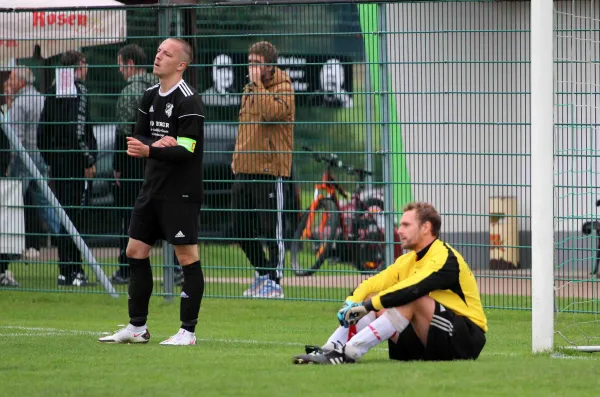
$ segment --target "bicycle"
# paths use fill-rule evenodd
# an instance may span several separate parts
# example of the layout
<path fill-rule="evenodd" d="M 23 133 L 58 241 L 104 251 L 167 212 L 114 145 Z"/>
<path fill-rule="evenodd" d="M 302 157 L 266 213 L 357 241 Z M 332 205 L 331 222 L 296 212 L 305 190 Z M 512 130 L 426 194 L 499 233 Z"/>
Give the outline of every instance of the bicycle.
<path fill-rule="evenodd" d="M 291 262 L 292 268 L 297 276 L 310 276 L 321 268 L 326 259 L 336 258 L 342 262 L 351 262 L 358 270 L 376 272 L 384 268 L 385 262 L 384 246 L 385 242 L 383 209 L 384 210 L 383 194 L 375 195 L 366 190 L 365 177 L 373 174 L 369 171 L 353 167 L 342 162 L 337 155 L 332 153 L 326 156 L 313 152 L 309 147 L 302 147 L 306 151 L 312 153 L 313 159 L 319 163 L 325 163 L 325 169 L 320 182 L 315 187 L 313 200 L 308 208 L 303 214 L 296 230 L 291 246 Z M 350 195 L 338 184 L 332 173 L 332 168 L 344 170 L 349 175 L 358 177 L 357 189 Z M 396 243 L 395 250 L 396 258 L 401 252 L 401 246 Z M 398 228 L 394 228 L 395 242 L 399 241 Z M 309 254 L 303 252 L 308 242 Z M 347 201 L 342 204 L 340 196 Z"/>

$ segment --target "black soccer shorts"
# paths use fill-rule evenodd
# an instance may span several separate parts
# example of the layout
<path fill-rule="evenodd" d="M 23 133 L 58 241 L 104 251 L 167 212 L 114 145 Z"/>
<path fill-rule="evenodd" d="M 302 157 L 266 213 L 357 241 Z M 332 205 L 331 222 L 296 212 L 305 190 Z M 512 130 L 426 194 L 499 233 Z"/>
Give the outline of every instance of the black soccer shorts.
<path fill-rule="evenodd" d="M 391 339 L 388 341 L 389 359 L 404 361 L 422 360 L 429 361 L 443 361 L 477 359 L 486 342 L 485 334 L 482 329 L 466 317 L 457 314 L 436 302 L 434 315 L 428 331 L 427 346 L 424 346 L 416 334 L 411 324 L 401 333 L 396 344 Z"/>
<path fill-rule="evenodd" d="M 201 205 L 199 202 L 176 202 L 152 199 L 145 196 L 139 196 L 135 202 L 131 217 L 129 229 L 129 237 L 133 239 L 139 240 L 149 245 L 153 245 L 158 240 L 165 240 L 174 245 L 192 245 L 198 243 L 198 221 Z"/>

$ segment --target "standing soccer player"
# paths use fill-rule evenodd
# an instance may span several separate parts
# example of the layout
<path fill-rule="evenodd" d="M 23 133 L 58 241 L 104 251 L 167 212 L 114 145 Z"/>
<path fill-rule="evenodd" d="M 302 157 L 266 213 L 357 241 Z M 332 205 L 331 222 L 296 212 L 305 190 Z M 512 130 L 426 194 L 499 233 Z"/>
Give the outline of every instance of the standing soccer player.
<path fill-rule="evenodd" d="M 159 79 L 160 83 L 149 88 L 142 98 L 133 137 L 127 137 L 127 155 L 147 159 L 144 182 L 134 206 L 129 229 L 129 240 L 126 253 L 130 269 L 130 277 L 128 306 L 130 321 L 127 327 L 98 341 L 109 343 L 147 343 L 150 338 L 146 323 L 153 282 L 149 258 L 151 248 L 157 239 L 165 240 L 173 245 L 179 262 L 183 268 L 184 280 L 181 294 L 180 311 L 181 328 L 178 333 L 160 344 L 165 345 L 196 345 L 195 330 L 204 289 L 204 278 L 199 259 L 197 242 L 198 236 L 198 220 L 203 193 L 202 180 L 203 130 L 203 105 L 197 92 L 182 79 L 183 72 L 192 61 L 192 51 L 190 45 L 181 39 L 169 38 L 161 43 L 155 56 L 154 73 Z"/>

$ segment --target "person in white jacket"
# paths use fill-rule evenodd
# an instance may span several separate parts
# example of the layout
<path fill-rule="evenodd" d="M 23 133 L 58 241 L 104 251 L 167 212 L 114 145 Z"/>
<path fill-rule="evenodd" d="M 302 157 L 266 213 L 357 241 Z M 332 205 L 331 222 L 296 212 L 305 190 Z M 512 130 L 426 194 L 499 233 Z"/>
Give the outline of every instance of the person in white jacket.
<path fill-rule="evenodd" d="M 35 78 L 31 70 L 26 68 L 15 68 L 11 73 L 6 83 L 8 88 L 12 94 L 11 104 L 7 116 L 7 122 L 11 129 L 19 139 L 25 151 L 13 151 L 11 163 L 9 167 L 9 177 L 22 179 L 23 196 L 29 191 L 32 203 L 37 209 L 39 216 L 45 223 L 50 233 L 55 234 L 60 231 L 60 219 L 41 189 L 26 166 L 26 156 L 30 157 L 38 171 L 46 178 L 48 171 L 48 167 L 41 155 L 37 143 L 37 131 L 39 119 L 44 106 L 44 97 L 34 88 Z M 25 259 L 38 259 L 39 251 L 33 247 L 28 247 L 23 254 Z"/>

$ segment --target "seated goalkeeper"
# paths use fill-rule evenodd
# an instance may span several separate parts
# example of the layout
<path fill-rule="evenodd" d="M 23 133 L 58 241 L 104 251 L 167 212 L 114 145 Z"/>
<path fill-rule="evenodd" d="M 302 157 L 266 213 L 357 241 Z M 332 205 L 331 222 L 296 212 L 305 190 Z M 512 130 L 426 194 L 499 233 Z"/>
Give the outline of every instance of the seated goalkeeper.
<path fill-rule="evenodd" d="M 323 347 L 306 346 L 306 354 L 293 357 L 294 364 L 335 364 L 354 363 L 376 345 L 388 340 L 389 358 L 402 361 L 422 360 L 437 361 L 477 359 L 486 342 L 487 322 L 482 306 L 475 278 L 466 262 L 456 250 L 438 238 L 441 226 L 441 217 L 431 204 L 418 202 L 405 206 L 401 220 L 399 233 L 404 248 L 411 251 L 398 258 L 394 264 L 378 274 L 363 281 L 346 300 L 344 305 L 337 315 L 340 324 Z"/>

